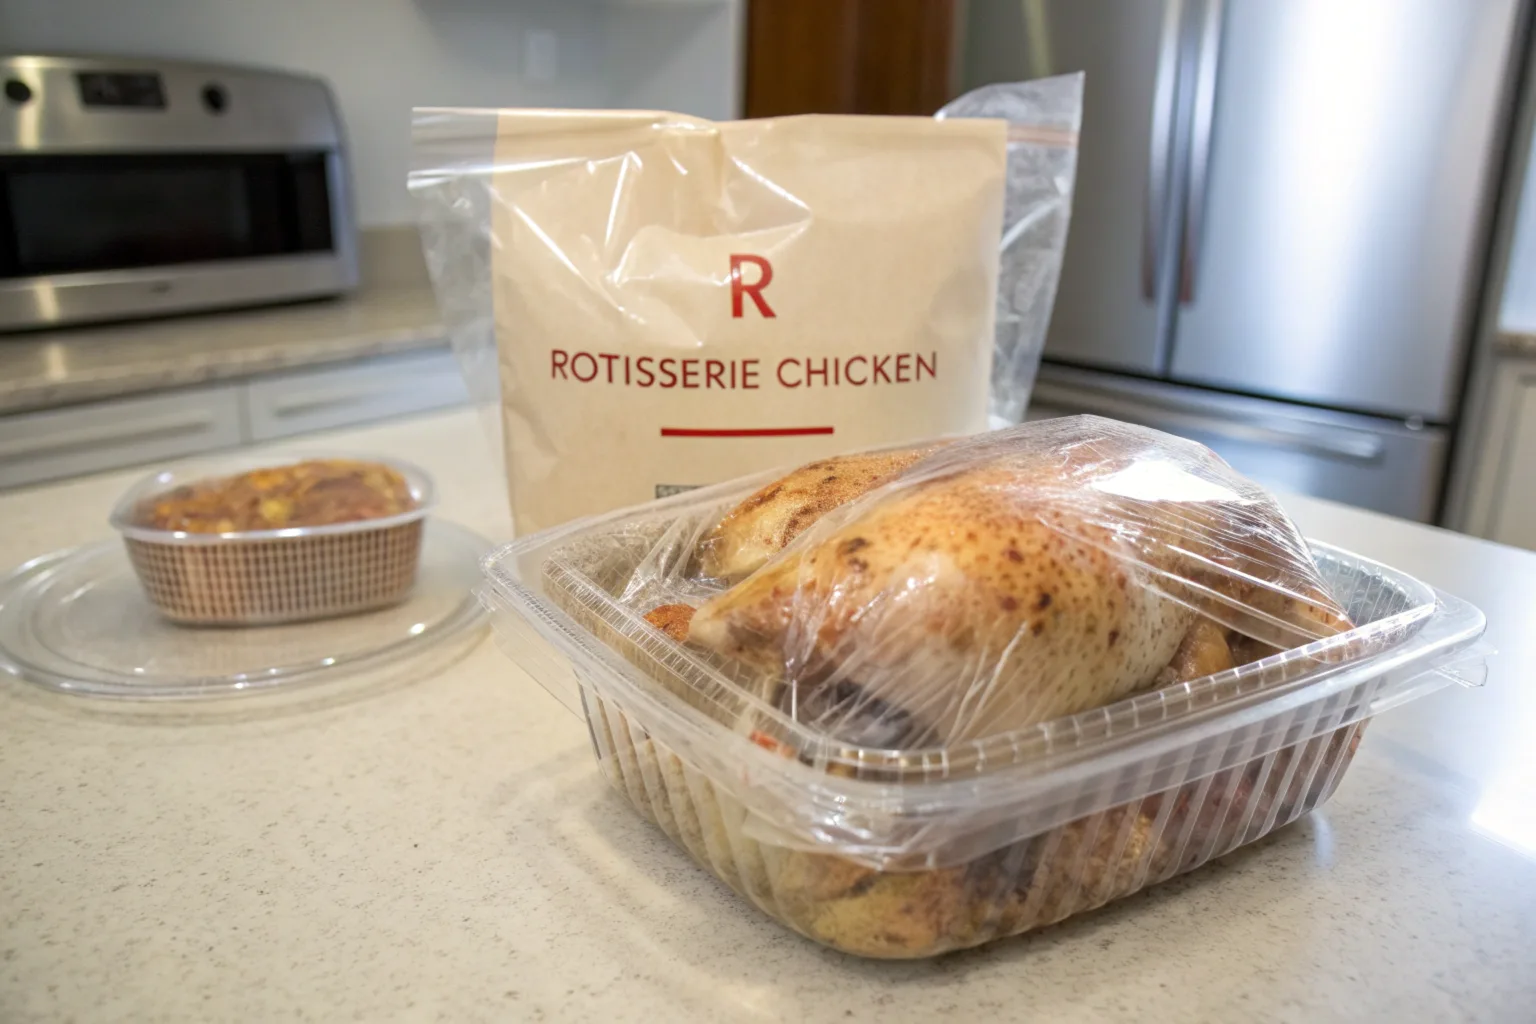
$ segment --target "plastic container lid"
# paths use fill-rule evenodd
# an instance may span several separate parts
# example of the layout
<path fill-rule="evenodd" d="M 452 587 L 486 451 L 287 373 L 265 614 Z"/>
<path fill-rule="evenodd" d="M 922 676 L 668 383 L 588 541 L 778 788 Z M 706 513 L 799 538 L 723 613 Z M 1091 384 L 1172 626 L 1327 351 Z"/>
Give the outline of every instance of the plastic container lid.
<path fill-rule="evenodd" d="M 478 560 L 492 545 L 479 535 L 449 522 L 427 521 L 417 584 L 404 602 L 369 613 L 290 625 L 247 628 L 200 628 L 175 625 L 156 612 L 135 577 L 122 543 L 115 540 L 42 556 L 15 569 L 0 582 L 0 670 L 47 689 L 80 696 L 142 702 L 181 702 L 280 694 L 419 676 L 461 655 L 478 639 L 485 619 L 471 589 L 479 577 Z"/>

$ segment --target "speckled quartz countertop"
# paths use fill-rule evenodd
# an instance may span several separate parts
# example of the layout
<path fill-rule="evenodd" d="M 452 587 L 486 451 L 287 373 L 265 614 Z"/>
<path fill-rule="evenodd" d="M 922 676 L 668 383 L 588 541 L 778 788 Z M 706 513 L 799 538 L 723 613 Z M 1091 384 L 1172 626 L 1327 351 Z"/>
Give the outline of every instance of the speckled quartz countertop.
<path fill-rule="evenodd" d="M 174 319 L 17 335 L 0 335 L 0 415 L 293 368 L 339 362 L 447 344 L 431 289 L 421 282 L 407 287 L 372 287 L 343 298 L 263 309 L 188 316 Z"/>
<path fill-rule="evenodd" d="M 1500 352 L 1510 355 L 1536 356 L 1536 332 L 1522 331 L 1506 331 L 1499 332 L 1498 339 L 1498 348 Z"/>
<path fill-rule="evenodd" d="M 1532 1021 L 1536 992 L 1536 763 L 1528 753 L 1536 718 L 1536 556 L 1322 502 L 1286 500 L 1308 533 L 1398 565 L 1485 608 L 1498 654 L 1482 690 L 1451 688 L 1377 718 L 1333 801 L 1298 823 L 1197 872 L 1045 932 L 929 962 L 863 962 L 819 948 L 758 915 L 641 821 L 599 779 L 586 729 L 489 642 L 435 677 L 318 711 L 236 720 L 142 721 L 0 685 L 0 1020 L 206 1020 L 913 1021 Z M 338 446 L 394 453 L 431 467 L 442 487 L 444 515 L 495 534 L 505 521 L 486 435 L 474 414 L 460 411 L 337 436 Z M 0 496 L 0 559 L 9 563 L 103 535 L 104 510 L 132 474 L 115 474 Z"/>

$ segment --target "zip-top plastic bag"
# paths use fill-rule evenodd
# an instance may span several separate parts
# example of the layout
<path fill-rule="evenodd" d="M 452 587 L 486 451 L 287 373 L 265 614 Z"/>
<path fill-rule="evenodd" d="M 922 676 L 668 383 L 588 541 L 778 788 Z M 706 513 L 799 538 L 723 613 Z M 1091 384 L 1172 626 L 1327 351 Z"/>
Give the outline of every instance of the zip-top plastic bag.
<path fill-rule="evenodd" d="M 474 402 L 495 411 L 517 532 L 840 451 L 980 430 L 1021 418 L 1033 383 L 1059 274 L 1070 210 L 1083 82 L 1076 75 L 978 90 L 931 119 L 819 115 L 719 123 L 677 114 L 640 111 L 416 110 L 412 192 L 418 199 L 428 266 Z"/>

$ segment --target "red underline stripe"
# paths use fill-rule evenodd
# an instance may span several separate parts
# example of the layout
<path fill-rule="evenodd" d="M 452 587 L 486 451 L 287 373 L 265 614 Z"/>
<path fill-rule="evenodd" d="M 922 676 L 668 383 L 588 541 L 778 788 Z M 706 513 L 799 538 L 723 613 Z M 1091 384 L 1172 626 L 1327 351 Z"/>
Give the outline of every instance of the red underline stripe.
<path fill-rule="evenodd" d="M 774 437 L 785 436 L 830 435 L 834 433 L 833 426 L 732 429 L 702 429 L 661 427 L 661 437 Z"/>

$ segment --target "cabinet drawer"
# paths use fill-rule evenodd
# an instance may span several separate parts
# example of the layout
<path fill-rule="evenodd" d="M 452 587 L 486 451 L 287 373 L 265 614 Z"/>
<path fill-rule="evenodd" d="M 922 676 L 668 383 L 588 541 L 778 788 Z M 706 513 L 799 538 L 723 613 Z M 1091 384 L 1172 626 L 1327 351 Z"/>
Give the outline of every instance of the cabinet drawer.
<path fill-rule="evenodd" d="M 238 445 L 242 442 L 241 399 L 238 387 L 221 387 L 177 392 L 170 395 L 123 399 L 54 411 L 45 411 L 0 417 L 0 487 L 15 487 Z"/>
<path fill-rule="evenodd" d="M 461 404 L 467 400 L 465 385 L 452 353 L 446 349 L 427 353 L 414 353 L 345 367 L 267 378 L 251 382 L 247 387 L 250 440 L 257 442 L 358 424 Z"/>

